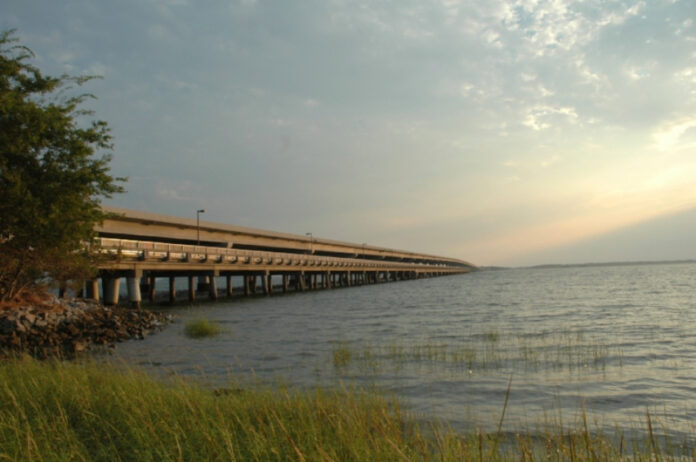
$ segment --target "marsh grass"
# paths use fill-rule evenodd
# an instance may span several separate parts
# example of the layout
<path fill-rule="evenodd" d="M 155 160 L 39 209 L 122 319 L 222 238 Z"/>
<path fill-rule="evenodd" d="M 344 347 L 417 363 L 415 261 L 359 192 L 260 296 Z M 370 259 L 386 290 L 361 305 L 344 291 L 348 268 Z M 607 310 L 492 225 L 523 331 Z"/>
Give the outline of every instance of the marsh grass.
<path fill-rule="evenodd" d="M 334 347 L 332 352 L 334 365 L 345 373 L 351 365 L 362 369 L 369 368 L 374 370 L 387 367 L 396 370 L 400 370 L 406 367 L 423 367 L 434 368 L 439 366 L 464 369 L 471 373 L 479 373 L 496 372 L 503 369 L 510 370 L 539 371 L 566 371 L 572 374 L 580 374 L 584 371 L 603 371 L 610 363 L 623 368 L 623 349 L 613 348 L 593 337 L 588 338 L 581 332 L 571 332 L 504 335 L 492 328 L 481 334 L 474 334 L 455 344 L 432 342 L 394 343 L 358 346 L 343 342 Z M 349 361 L 341 360 L 349 357 Z"/>
<path fill-rule="evenodd" d="M 206 319 L 197 319 L 188 322 L 184 328 L 184 332 L 187 337 L 199 339 L 199 338 L 214 337 L 220 334 L 221 330 L 219 325 Z"/>
<path fill-rule="evenodd" d="M 128 460 L 151 461 L 282 461 L 405 461 L 528 460 L 578 461 L 591 460 L 675 460 L 696 455 L 687 446 L 670 444 L 655 431 L 661 425 L 647 413 L 648 431 L 644 439 L 627 444 L 621 432 L 609 437 L 593 432 L 584 413 L 577 425 L 552 424 L 533 432 L 501 433 L 504 407 L 495 434 L 477 431 L 461 434 L 438 422 L 418 423 L 402 410 L 398 402 L 376 393 L 352 388 L 296 390 L 281 386 L 240 388 L 234 384 L 224 389 L 211 389 L 195 383 L 174 379 L 167 382 L 158 381 L 140 372 L 124 367 L 119 370 L 95 363 L 41 362 L 28 358 L 4 361 L 0 366 L 0 460 L 71 460 L 94 461 Z"/>
<path fill-rule="evenodd" d="M 345 367 L 351 362 L 352 358 L 352 352 L 349 348 L 346 343 L 341 343 L 336 345 L 332 351 L 333 361 L 333 365 L 338 368 Z"/>

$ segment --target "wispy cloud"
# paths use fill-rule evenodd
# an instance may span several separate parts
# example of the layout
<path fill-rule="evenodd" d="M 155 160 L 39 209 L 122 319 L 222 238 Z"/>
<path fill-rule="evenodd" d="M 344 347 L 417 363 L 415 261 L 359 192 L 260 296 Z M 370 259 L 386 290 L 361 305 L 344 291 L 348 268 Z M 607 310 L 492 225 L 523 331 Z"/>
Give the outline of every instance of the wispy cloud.
<path fill-rule="evenodd" d="M 683 135 L 688 131 L 692 129 L 696 129 L 696 118 L 690 118 L 688 119 L 681 119 L 677 121 L 672 121 L 662 125 L 653 134 L 653 138 L 655 142 L 655 146 L 660 150 L 667 150 L 678 146 Z"/>

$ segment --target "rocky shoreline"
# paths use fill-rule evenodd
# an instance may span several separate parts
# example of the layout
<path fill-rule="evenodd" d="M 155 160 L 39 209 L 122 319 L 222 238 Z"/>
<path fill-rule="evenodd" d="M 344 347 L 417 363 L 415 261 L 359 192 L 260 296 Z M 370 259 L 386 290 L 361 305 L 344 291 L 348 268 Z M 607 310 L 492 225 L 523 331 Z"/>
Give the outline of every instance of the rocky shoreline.
<path fill-rule="evenodd" d="M 71 358 L 84 351 L 107 347 L 114 347 L 116 342 L 132 339 L 142 339 L 151 332 L 160 329 L 171 320 L 172 316 L 140 309 L 131 309 L 123 307 L 106 307 L 91 300 L 79 299 L 61 299 L 53 297 L 38 305 L 30 304 L 0 309 L 0 355 L 4 356 L 20 354 L 28 354 L 41 359 L 52 357 Z"/>

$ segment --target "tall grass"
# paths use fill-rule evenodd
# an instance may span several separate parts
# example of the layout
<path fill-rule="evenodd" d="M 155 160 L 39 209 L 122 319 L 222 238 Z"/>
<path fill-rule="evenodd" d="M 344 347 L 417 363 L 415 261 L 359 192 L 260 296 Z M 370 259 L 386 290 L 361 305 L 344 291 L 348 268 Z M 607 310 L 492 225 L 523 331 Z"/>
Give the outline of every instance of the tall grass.
<path fill-rule="evenodd" d="M 452 370 L 459 368 L 467 370 L 471 373 L 493 373 L 505 369 L 510 370 L 567 372 L 573 375 L 587 371 L 605 370 L 609 364 L 623 367 L 623 349 L 611 347 L 594 338 L 585 338 L 582 333 L 528 334 L 514 334 L 502 335 L 496 330 L 490 329 L 482 334 L 472 335 L 453 344 L 433 342 L 417 343 L 395 343 L 359 345 L 352 345 L 346 342 L 336 343 L 332 351 L 333 363 L 344 372 L 350 364 L 360 369 L 377 369 L 388 367 L 395 369 L 445 366 Z M 337 357 L 349 358 L 349 361 L 336 361 Z"/>
<path fill-rule="evenodd" d="M 235 386 L 215 390 L 184 381 L 160 382 L 138 371 L 105 369 L 104 364 L 45 362 L 24 358 L 0 363 L 0 460 L 157 461 L 365 461 L 558 460 L 617 460 L 622 457 L 646 460 L 657 458 L 664 460 L 691 453 L 671 447 L 667 454 L 652 431 L 647 442 L 627 448 L 591 431 L 586 422 L 575 429 L 559 426 L 544 432 L 509 435 L 484 433 L 458 434 L 437 423 L 419 424 L 403 413 L 397 402 L 376 394 L 354 389 L 295 391 L 281 387 L 242 389 Z"/>

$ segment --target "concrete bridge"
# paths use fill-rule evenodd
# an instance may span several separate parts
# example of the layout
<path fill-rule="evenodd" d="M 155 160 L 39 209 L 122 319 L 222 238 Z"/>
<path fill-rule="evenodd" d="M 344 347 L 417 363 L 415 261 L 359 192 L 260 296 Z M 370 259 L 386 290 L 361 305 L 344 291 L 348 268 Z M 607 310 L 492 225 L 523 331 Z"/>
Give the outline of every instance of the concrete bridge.
<path fill-rule="evenodd" d="M 202 292 L 213 300 L 222 295 L 231 296 L 237 291 L 246 295 L 340 287 L 463 273 L 473 270 L 476 266 L 461 260 L 367 245 L 317 238 L 310 234 L 296 235 L 130 210 L 104 207 L 111 216 L 95 229 L 98 233 L 98 251 L 103 254 L 99 267 L 99 278 L 87 283 L 87 297 L 99 298 L 98 280 L 101 279 L 104 304 L 118 304 L 121 279 L 126 277 L 129 303 L 136 306 L 141 304 L 143 291 L 151 301 L 155 300 L 156 278 L 167 278 L 169 283 L 169 302 L 175 302 L 177 297 L 176 283 L 179 278 L 187 279 L 188 300 L 192 301 Z M 242 286 L 236 289 L 232 283 L 235 276 L 242 277 Z M 226 287 L 221 295 L 218 285 L 224 280 Z"/>

